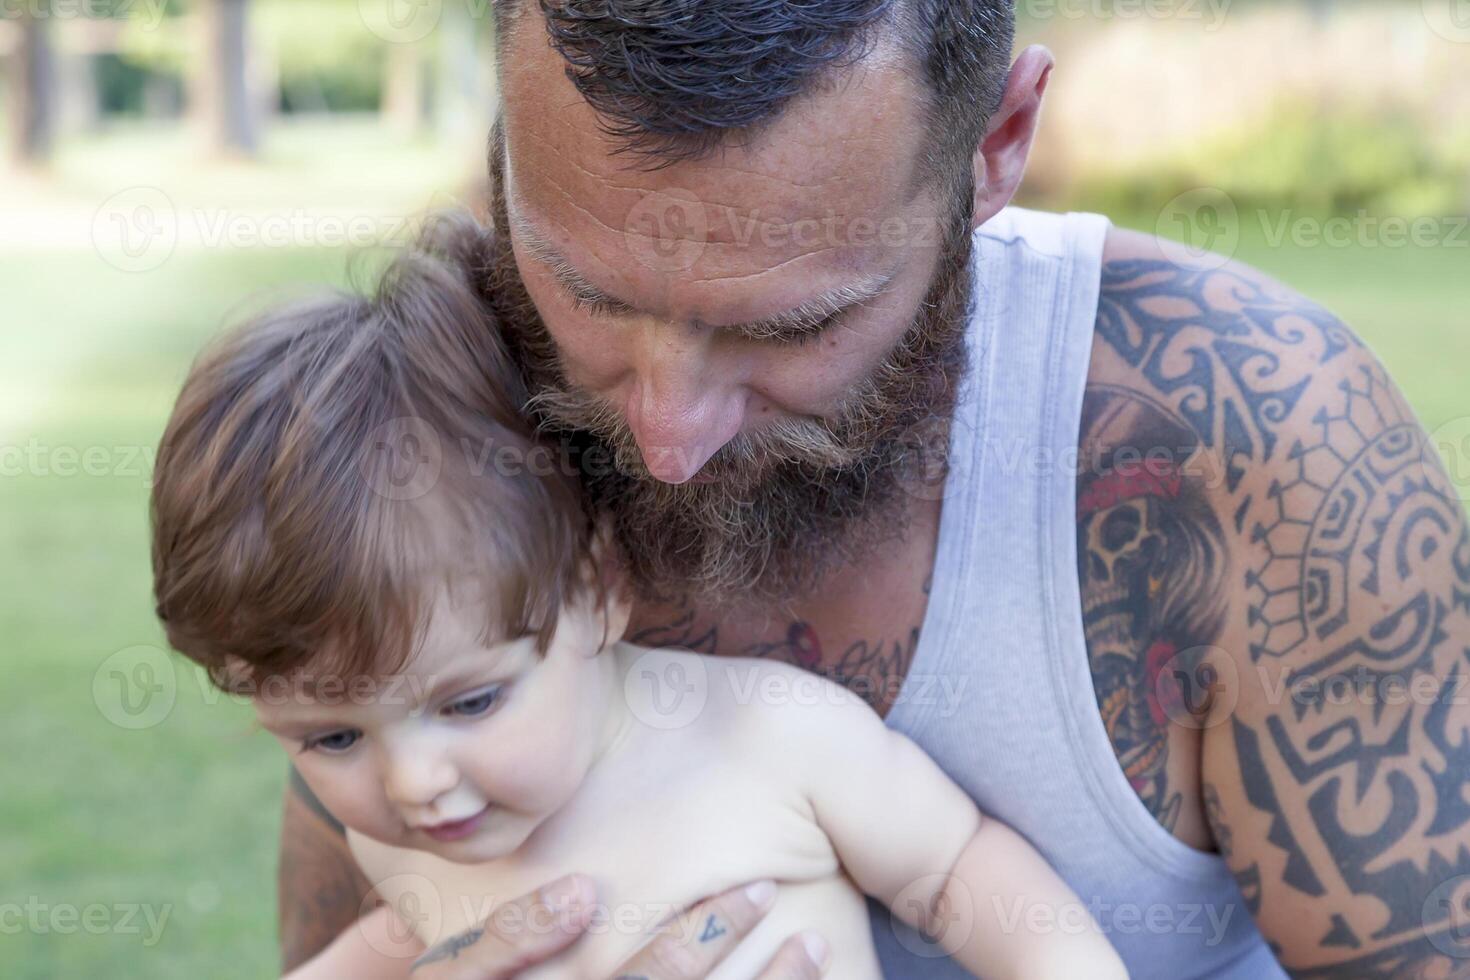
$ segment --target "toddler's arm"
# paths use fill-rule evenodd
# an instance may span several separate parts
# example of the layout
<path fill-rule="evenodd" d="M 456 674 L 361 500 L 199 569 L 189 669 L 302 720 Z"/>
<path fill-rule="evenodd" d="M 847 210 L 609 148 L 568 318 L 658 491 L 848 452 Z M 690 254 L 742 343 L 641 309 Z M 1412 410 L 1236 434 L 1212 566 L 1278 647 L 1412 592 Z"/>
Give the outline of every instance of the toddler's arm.
<path fill-rule="evenodd" d="M 817 820 L 832 841 L 842 864 L 861 889 L 885 903 L 899 918 L 933 938 L 965 968 L 990 980 L 1067 980 L 1077 977 L 1104 980 L 1127 977 L 1121 960 L 1076 894 L 1025 839 L 998 820 L 982 816 L 968 795 L 910 740 L 886 727 L 868 706 L 852 696 L 816 707 L 810 704 L 782 708 L 788 758 L 791 744 L 802 745 L 802 767 Z"/>
<path fill-rule="evenodd" d="M 287 975 L 283 980 L 339 980 L 345 976 L 358 980 L 405 980 L 409 975 L 414 959 L 424 951 L 423 943 L 411 935 L 404 939 L 401 929 L 395 929 L 391 918 L 395 913 L 387 906 L 382 906 L 359 920 L 343 932 L 318 955 Z"/>

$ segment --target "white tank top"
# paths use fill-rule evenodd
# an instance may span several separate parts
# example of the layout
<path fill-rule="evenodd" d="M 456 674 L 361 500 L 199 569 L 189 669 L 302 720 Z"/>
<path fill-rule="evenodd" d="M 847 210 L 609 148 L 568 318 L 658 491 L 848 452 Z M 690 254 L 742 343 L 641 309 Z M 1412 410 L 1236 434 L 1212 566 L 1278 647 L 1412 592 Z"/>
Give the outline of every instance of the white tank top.
<path fill-rule="evenodd" d="M 1095 700 L 1083 627 L 1076 547 L 1076 465 L 1083 398 L 1094 335 L 1107 218 L 1088 214 L 1059 215 L 1010 208 L 976 232 L 976 305 L 968 336 L 970 367 L 960 388 L 931 594 L 915 660 L 887 724 L 913 738 L 988 812 L 1012 825 L 1037 847 L 1082 898 L 1122 956 L 1134 980 L 1286 978 L 1251 919 L 1239 889 L 1220 856 L 1194 850 L 1163 829 L 1131 788 L 1116 759 Z M 932 945 L 873 904 L 873 928 L 885 976 L 902 980 L 967 976 Z M 974 912 L 1038 930 L 1066 928 L 978 895 Z"/>

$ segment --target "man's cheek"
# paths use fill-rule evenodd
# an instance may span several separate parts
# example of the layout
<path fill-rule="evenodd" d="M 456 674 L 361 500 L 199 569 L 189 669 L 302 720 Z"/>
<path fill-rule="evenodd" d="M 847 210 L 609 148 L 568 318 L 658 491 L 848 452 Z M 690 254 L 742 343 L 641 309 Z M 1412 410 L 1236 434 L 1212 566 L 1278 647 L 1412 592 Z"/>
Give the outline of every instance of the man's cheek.
<path fill-rule="evenodd" d="M 586 314 L 571 310 L 561 310 L 543 318 L 560 360 L 562 377 L 572 386 L 588 391 L 598 392 L 614 384 L 628 364 L 626 353 L 621 346 L 618 326 L 590 319 Z"/>
<path fill-rule="evenodd" d="M 764 369 L 755 373 L 761 380 L 756 390 L 758 395 L 776 410 L 795 416 L 829 418 L 837 414 L 845 399 L 851 396 L 853 391 L 871 378 L 881 359 L 881 353 L 870 360 L 864 352 L 829 350 L 814 356 L 798 350 L 773 358 Z"/>

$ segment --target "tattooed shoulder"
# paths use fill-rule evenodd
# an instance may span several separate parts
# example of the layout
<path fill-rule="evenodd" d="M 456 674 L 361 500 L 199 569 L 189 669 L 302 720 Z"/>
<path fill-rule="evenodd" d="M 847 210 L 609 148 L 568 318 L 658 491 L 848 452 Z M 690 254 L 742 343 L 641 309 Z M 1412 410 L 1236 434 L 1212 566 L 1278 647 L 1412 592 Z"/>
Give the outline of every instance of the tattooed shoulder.
<path fill-rule="evenodd" d="M 1460 693 L 1470 672 L 1470 541 L 1462 504 L 1427 436 L 1380 363 L 1337 317 L 1246 268 L 1191 269 L 1163 260 L 1133 239 L 1105 266 L 1083 436 L 1086 463 L 1079 484 L 1079 554 L 1089 646 L 1101 709 L 1126 770 L 1162 822 L 1191 800 L 1168 755 L 1180 728 L 1200 731 L 1198 806 L 1266 934 L 1289 965 L 1305 975 L 1456 976 L 1470 947 L 1463 925 L 1470 902 L 1470 711 Z"/>

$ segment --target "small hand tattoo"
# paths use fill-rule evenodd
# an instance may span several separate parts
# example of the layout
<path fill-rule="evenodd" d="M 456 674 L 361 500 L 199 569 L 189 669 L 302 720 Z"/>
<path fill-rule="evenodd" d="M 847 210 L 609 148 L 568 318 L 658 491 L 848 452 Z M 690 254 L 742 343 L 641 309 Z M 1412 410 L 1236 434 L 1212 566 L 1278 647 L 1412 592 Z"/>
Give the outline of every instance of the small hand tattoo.
<path fill-rule="evenodd" d="M 484 927 L 479 927 L 454 936 L 431 948 L 414 961 L 410 973 L 432 963 L 444 960 L 457 958 L 461 950 L 477 943 L 484 936 Z"/>

